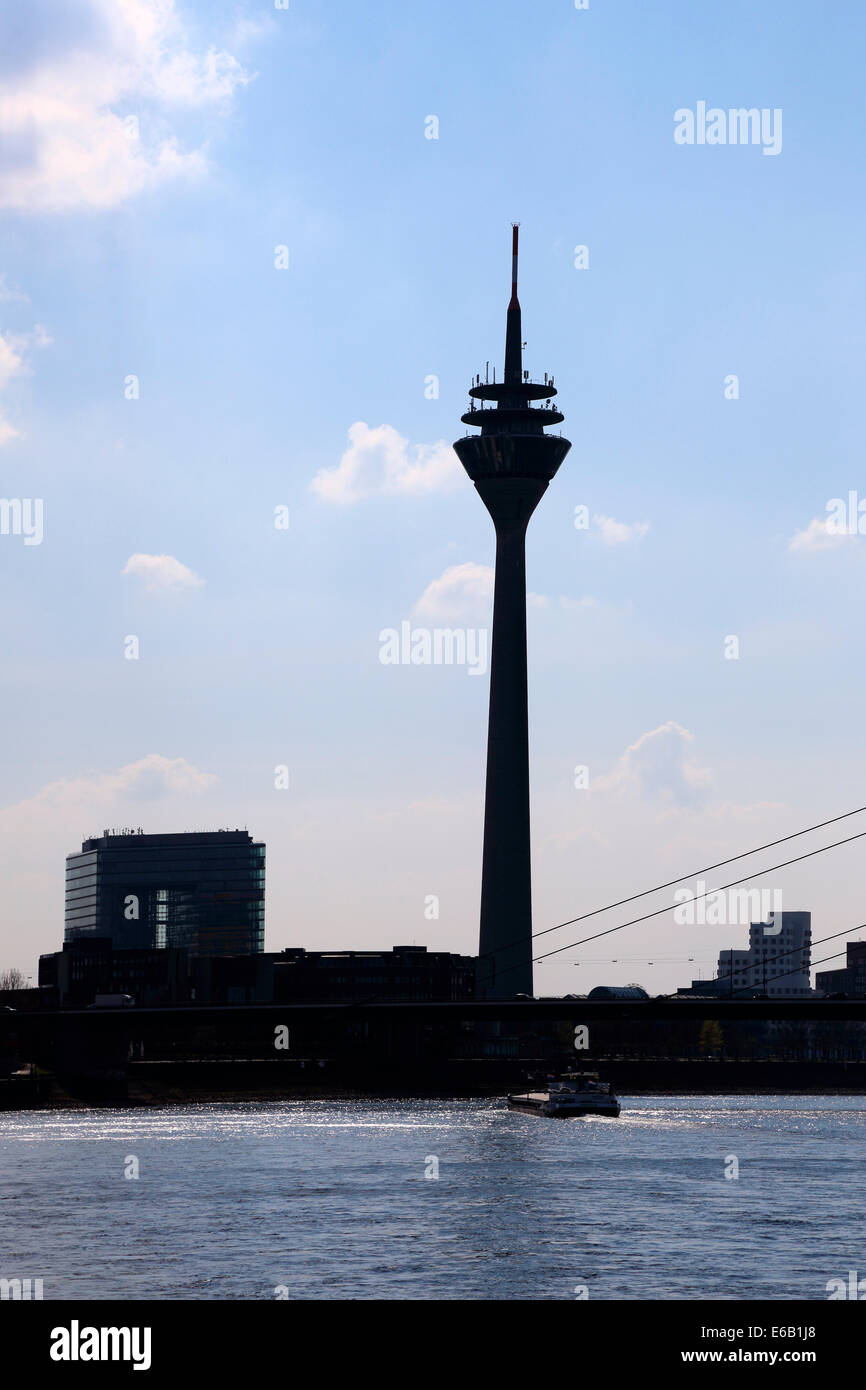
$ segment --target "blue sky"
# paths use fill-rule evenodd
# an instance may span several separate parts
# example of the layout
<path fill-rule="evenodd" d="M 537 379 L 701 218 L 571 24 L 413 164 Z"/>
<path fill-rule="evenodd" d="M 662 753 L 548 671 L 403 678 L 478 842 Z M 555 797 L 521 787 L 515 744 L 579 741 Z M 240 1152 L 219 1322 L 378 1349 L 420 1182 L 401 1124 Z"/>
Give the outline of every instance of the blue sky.
<path fill-rule="evenodd" d="M 62 939 L 63 858 L 86 835 L 127 822 L 155 831 L 243 824 L 268 843 L 267 946 L 388 946 L 405 940 L 472 952 L 477 936 L 487 683 L 459 667 L 388 667 L 379 662 L 380 630 L 412 624 L 488 627 L 493 538 L 488 516 L 452 457 L 470 376 L 503 356 L 511 220 L 520 220 L 523 324 L 532 375 L 554 371 L 572 450 L 533 519 L 527 544 L 536 930 L 860 804 L 865 539 L 827 532 L 827 501 L 866 489 L 863 458 L 864 208 L 860 97 L 866 15 L 859 5 L 591 3 L 402 5 L 194 3 L 146 0 L 37 0 L 0 17 L 5 155 L 0 172 L 0 472 L 5 499 L 44 499 L 43 543 L 1 534 L 4 761 L 0 962 L 26 970 Z M 745 943 L 744 928 L 680 927 L 664 918 L 540 967 L 536 989 L 552 993 L 635 979 L 658 992 L 710 971 L 718 948 Z M 816 937 L 859 922 L 857 843 L 760 882 L 784 890 L 786 907 L 811 909 Z M 675 144 L 675 111 L 698 105 L 781 110 L 782 148 Z M 289 530 L 274 528 L 275 507 L 289 507 Z M 589 789 L 574 788 L 575 766 L 589 768 Z M 589 530 L 574 529 L 577 506 L 589 508 Z M 424 918 L 427 896 L 439 897 L 439 919 Z M 575 246 L 588 247 L 589 268 L 575 269 Z"/>

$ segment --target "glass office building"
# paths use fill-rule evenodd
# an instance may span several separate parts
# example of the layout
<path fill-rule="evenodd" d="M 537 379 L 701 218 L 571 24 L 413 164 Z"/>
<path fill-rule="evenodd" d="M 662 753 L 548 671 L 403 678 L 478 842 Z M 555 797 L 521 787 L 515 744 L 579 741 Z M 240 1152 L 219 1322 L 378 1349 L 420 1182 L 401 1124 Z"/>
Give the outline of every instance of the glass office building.
<path fill-rule="evenodd" d="M 84 841 L 81 852 L 67 856 L 65 934 L 66 942 L 88 937 L 109 937 L 117 949 L 182 948 L 196 956 L 219 956 L 261 953 L 264 948 L 265 846 L 243 831 L 221 831 L 155 835 L 126 831 Z"/>

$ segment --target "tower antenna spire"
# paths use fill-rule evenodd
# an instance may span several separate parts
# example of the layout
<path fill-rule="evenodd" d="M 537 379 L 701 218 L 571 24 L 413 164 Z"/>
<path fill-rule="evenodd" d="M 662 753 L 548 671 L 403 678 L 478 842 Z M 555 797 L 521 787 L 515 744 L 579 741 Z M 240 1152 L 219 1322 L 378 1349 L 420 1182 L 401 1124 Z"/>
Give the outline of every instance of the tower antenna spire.
<path fill-rule="evenodd" d="M 521 313 L 517 290 L 518 274 L 518 248 L 519 224 L 512 224 L 512 279 L 511 298 L 508 306 L 504 378 L 505 384 L 520 383 L 522 379 L 522 346 Z"/>

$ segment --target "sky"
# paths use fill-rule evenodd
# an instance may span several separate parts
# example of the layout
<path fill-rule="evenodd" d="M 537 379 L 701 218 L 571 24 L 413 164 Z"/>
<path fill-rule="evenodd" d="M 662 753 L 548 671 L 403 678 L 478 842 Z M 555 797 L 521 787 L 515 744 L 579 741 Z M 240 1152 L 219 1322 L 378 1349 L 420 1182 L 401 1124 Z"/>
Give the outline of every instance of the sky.
<path fill-rule="evenodd" d="M 0 814 L 0 965 L 35 977 L 38 955 L 61 945 L 65 855 L 108 826 L 157 832 L 244 826 L 267 844 L 266 947 L 477 949 L 488 678 L 468 665 L 383 663 L 387 630 L 489 630 L 495 541 L 489 518 L 452 452 L 472 375 L 502 362 L 510 273 L 510 223 L 521 222 L 520 293 L 528 370 L 554 373 L 571 450 L 530 524 L 527 547 L 535 931 L 539 932 L 680 875 L 694 888 L 703 867 L 860 806 L 866 765 L 862 733 L 866 564 L 864 467 L 864 194 L 861 96 L 866 10 L 844 0 L 826 8 L 796 0 L 692 6 L 620 0 L 406 4 L 251 0 L 35 0 L 0 8 L 0 490 L 0 706 L 5 734 Z M 539 955 L 661 907 L 651 920 L 552 956 L 535 968 L 539 995 L 636 981 L 655 994 L 712 974 L 718 949 L 746 945 L 746 925 L 675 922 L 671 890 L 539 939 Z M 816 939 L 862 921 L 860 840 L 774 873 L 780 861 L 866 828 L 857 816 L 703 880 L 709 890 L 747 871 L 787 909 L 810 910 Z M 766 138 L 744 144 L 728 111 L 765 111 Z"/>

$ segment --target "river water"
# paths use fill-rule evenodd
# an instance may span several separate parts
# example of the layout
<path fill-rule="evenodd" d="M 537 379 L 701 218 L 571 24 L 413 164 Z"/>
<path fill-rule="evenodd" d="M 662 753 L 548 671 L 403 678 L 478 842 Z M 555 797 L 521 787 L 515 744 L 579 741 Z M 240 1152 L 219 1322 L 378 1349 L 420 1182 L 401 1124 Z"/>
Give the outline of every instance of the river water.
<path fill-rule="evenodd" d="M 41 1278 L 46 1299 L 576 1299 L 827 1299 L 827 1282 L 866 1268 L 862 1199 L 866 1097 L 624 1098 L 621 1118 L 562 1121 L 509 1112 L 501 1101 L 329 1101 L 28 1112 L 0 1115 L 0 1278 Z"/>

